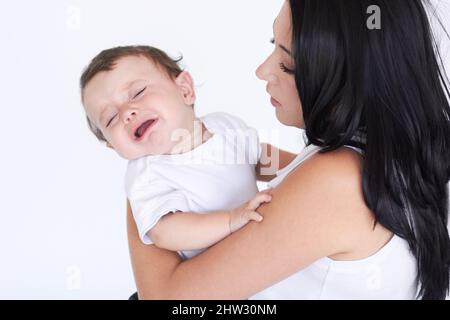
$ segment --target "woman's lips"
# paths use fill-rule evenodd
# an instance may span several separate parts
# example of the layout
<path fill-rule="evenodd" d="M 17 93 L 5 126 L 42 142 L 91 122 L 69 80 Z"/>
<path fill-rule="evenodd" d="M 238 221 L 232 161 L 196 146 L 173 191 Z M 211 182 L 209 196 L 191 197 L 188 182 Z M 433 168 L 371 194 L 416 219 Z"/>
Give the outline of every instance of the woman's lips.
<path fill-rule="evenodd" d="M 142 139 L 147 131 L 149 131 L 150 128 L 154 126 L 158 119 L 150 119 L 145 121 L 135 130 L 134 134 L 135 140 L 138 141 L 142 140 Z"/>
<path fill-rule="evenodd" d="M 271 96 L 271 100 L 270 100 L 272 105 L 276 108 L 281 107 L 281 104 L 276 100 L 272 97 Z"/>

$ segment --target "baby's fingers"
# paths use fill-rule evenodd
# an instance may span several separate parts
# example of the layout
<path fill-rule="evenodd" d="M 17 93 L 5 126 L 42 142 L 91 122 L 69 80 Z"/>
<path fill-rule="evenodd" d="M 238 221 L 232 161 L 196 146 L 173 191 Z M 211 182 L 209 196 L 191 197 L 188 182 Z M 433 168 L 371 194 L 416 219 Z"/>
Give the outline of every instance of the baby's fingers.
<path fill-rule="evenodd" d="M 272 197 L 272 196 L 266 193 L 258 193 L 254 198 L 249 201 L 248 205 L 248 209 L 253 211 L 257 209 L 262 203 L 266 203 L 271 201 Z"/>
<path fill-rule="evenodd" d="M 265 189 L 259 192 L 262 193 L 267 194 L 271 195 L 271 194 L 273 190 L 273 188 L 269 188 Z"/>
<path fill-rule="evenodd" d="M 254 211 L 246 211 L 244 215 L 244 218 L 248 221 L 253 220 L 259 222 L 263 220 L 263 217 L 258 213 Z"/>

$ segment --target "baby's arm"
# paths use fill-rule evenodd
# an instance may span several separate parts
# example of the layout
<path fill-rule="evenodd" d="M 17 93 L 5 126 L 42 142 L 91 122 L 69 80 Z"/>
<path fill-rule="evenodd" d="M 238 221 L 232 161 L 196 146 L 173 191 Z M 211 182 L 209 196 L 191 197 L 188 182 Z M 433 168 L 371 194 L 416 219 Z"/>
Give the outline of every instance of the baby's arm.
<path fill-rule="evenodd" d="M 275 178 L 277 171 L 287 166 L 297 155 L 281 149 L 279 149 L 269 144 L 263 143 L 261 145 L 261 157 L 256 167 L 257 181 L 269 181 Z"/>
<path fill-rule="evenodd" d="M 201 214 L 189 212 L 178 212 L 165 215 L 158 222 L 147 234 L 157 247 L 174 251 L 199 249 L 209 247 L 245 225 L 251 220 L 259 222 L 263 219 L 255 210 L 264 202 L 270 202 L 271 196 L 268 190 L 257 194 L 250 201 L 235 209 L 207 213 Z"/>

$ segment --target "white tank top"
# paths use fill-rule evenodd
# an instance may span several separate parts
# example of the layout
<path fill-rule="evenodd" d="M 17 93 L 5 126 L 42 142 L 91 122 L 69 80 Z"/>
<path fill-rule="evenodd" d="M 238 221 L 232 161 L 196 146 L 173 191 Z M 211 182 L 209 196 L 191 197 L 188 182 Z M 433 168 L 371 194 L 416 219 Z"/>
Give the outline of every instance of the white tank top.
<path fill-rule="evenodd" d="M 326 257 L 319 259 L 304 269 L 252 296 L 248 299 L 415 299 L 417 291 L 416 275 L 417 277 L 416 260 L 410 251 L 407 242 L 394 234 L 392 239 L 376 253 L 364 259 L 348 261 L 336 261 Z M 277 177 L 269 183 L 269 187 L 275 187 L 293 170 L 304 161 L 322 148 L 315 145 L 309 145 L 285 168 L 277 172 Z M 350 146 L 346 146 L 358 152 L 362 154 L 360 149 Z"/>

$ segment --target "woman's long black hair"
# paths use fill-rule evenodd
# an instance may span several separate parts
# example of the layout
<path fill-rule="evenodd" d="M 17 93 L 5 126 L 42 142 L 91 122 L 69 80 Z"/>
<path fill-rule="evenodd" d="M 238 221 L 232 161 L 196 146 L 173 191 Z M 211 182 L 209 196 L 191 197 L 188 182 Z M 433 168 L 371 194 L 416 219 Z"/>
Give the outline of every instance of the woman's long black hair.
<path fill-rule="evenodd" d="M 407 241 L 413 254 L 417 258 L 418 281 L 418 299 L 444 299 L 449 289 L 450 242 L 447 224 L 449 209 L 448 182 L 450 178 L 450 115 L 448 82 L 426 12 L 424 3 L 420 0 L 290 0 L 293 32 L 292 45 L 295 63 L 295 80 L 302 103 L 307 142 L 324 147 L 320 152 L 329 152 L 347 144 L 359 146 L 364 150 L 364 163 L 362 185 L 365 202 L 374 214 L 376 221 L 395 234 Z M 375 4 L 381 14 L 380 29 L 370 29 L 367 23 L 372 16 L 368 8 Z M 353 137 L 365 137 L 359 144 Z"/>

